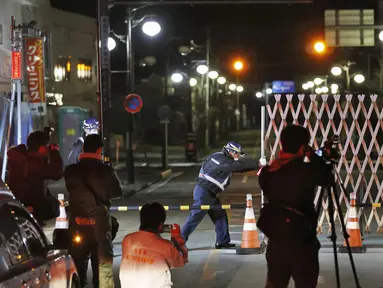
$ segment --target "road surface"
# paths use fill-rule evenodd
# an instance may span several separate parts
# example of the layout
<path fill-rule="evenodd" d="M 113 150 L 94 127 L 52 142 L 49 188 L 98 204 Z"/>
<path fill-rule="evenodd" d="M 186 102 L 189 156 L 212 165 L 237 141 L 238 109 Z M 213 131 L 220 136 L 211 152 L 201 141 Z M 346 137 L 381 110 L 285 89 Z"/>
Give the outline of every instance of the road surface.
<path fill-rule="evenodd" d="M 172 275 L 174 286 L 182 288 L 191 287 L 264 287 L 266 272 L 266 264 L 264 255 L 239 256 L 235 254 L 235 249 L 219 250 L 213 249 L 215 242 L 214 226 L 207 216 L 197 229 L 191 236 L 188 243 L 189 253 L 189 262 L 184 268 L 173 270 Z M 166 183 L 160 183 L 145 190 L 128 199 L 122 199 L 115 201 L 113 205 L 141 205 L 148 202 L 157 201 L 164 205 L 192 205 L 192 192 L 198 170 L 198 167 L 175 168 L 175 173 L 184 171 L 182 175 Z M 362 287 L 373 288 L 383 287 L 383 279 L 381 269 L 375 267 L 381 267 L 383 262 L 383 248 L 368 248 L 367 254 L 354 254 L 356 266 Z M 245 177 L 236 174 L 233 178 L 231 187 L 222 196 L 222 203 L 226 204 L 235 203 L 245 203 L 245 194 L 249 193 L 253 195 L 255 210 L 259 212 L 260 202 L 258 182 L 256 177 Z M 119 264 L 121 259 L 121 241 L 126 234 L 136 231 L 139 226 L 139 211 L 115 212 L 120 224 L 120 230 L 114 242 L 115 249 L 114 274 L 116 281 L 116 287 L 120 287 L 118 279 Z M 330 243 L 325 235 L 321 235 L 323 246 L 320 255 L 321 270 L 318 287 L 336 287 L 333 255 Z M 228 213 L 232 240 L 235 244 L 240 245 L 244 213 L 244 210 L 235 210 Z M 347 254 L 339 254 L 342 288 L 355 287 Z M 177 223 L 183 226 L 189 211 L 168 211 L 166 223 Z M 367 235 L 365 242 L 382 243 L 380 235 Z M 170 237 L 166 233 L 163 237 Z M 289 287 L 293 287 L 292 282 Z"/>

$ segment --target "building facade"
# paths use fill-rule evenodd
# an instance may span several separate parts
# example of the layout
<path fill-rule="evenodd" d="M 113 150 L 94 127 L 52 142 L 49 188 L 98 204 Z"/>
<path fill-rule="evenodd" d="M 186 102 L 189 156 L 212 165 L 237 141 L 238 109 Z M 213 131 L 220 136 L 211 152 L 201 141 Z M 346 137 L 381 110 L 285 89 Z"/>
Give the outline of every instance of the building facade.
<path fill-rule="evenodd" d="M 45 123 L 53 126 L 57 126 L 57 108 L 62 107 L 80 107 L 89 110 L 89 115 L 98 116 L 97 93 L 97 53 L 96 49 L 97 29 L 95 20 L 81 15 L 60 10 L 50 7 L 50 0 L 30 0 L 36 2 L 31 5 L 23 5 L 22 10 L 22 19 L 25 24 L 36 22 L 35 25 L 37 29 L 41 29 L 44 42 L 45 94 L 45 99 L 47 107 L 47 114 L 45 118 Z M 36 33 L 35 29 L 28 29 L 28 34 Z"/>

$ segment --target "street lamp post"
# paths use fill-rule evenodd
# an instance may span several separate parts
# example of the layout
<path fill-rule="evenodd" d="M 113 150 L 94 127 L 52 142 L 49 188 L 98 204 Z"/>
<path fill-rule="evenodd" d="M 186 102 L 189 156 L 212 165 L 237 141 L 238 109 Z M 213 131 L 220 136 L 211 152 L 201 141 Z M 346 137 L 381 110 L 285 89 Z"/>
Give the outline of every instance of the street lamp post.
<path fill-rule="evenodd" d="M 348 61 L 346 64 L 347 65 L 340 66 L 336 66 L 331 69 L 331 73 L 335 76 L 340 76 L 342 72 L 342 70 L 345 71 L 346 75 L 346 89 L 347 87 L 346 93 L 350 93 L 351 78 L 354 76 L 354 81 L 359 84 L 363 83 L 365 81 L 365 77 L 362 74 L 356 73 L 352 75 L 350 75 L 350 67 L 357 63 Z"/>
<path fill-rule="evenodd" d="M 127 88 L 128 94 L 132 93 L 135 89 L 134 84 L 134 65 L 132 41 L 132 32 L 133 12 L 132 8 L 128 8 L 127 23 L 127 37 L 126 41 L 127 59 L 127 83 L 128 87 Z M 128 169 L 128 184 L 135 184 L 135 179 L 134 164 L 132 140 L 133 124 L 133 116 L 130 112 L 128 115 L 128 130 L 126 139 L 127 149 L 126 161 L 126 165 Z"/>
<path fill-rule="evenodd" d="M 134 22 L 134 12 L 146 6 L 144 6 L 133 9 L 134 8 L 128 8 L 126 23 L 127 34 L 126 37 L 127 67 L 127 88 L 128 94 L 135 93 L 134 64 L 134 57 L 132 41 L 132 30 L 134 27 L 133 20 Z M 128 169 L 128 184 L 135 184 L 134 160 L 133 155 L 132 134 L 133 130 L 133 116 L 130 112 L 128 115 L 128 130 L 126 139 L 127 145 L 126 165 Z M 143 25 L 142 29 L 145 34 L 152 37 L 160 33 L 161 29 L 160 25 L 153 21 L 149 21 Z M 138 21 L 137 20 L 138 24 L 142 22 L 145 18 L 145 17 Z"/>

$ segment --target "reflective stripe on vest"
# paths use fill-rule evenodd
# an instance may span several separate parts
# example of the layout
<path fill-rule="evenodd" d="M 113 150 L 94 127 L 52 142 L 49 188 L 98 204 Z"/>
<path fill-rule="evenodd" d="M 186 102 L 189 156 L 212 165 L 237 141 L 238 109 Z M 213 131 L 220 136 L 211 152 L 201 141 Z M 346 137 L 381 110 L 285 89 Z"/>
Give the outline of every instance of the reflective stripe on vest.
<path fill-rule="evenodd" d="M 223 182 L 224 183 L 221 183 L 215 179 L 208 175 L 207 174 L 199 173 L 199 177 L 204 179 L 216 185 L 222 190 L 226 189 L 225 188 L 225 184 L 226 185 L 230 178 L 230 174 Z"/>

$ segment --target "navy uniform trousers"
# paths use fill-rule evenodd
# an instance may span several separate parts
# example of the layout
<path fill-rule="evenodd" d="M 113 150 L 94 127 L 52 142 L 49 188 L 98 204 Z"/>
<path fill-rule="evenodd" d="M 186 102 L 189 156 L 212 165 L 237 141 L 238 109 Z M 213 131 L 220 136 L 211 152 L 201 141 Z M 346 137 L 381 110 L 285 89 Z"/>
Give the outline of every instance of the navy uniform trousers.
<path fill-rule="evenodd" d="M 182 229 L 182 235 L 186 242 L 190 235 L 196 228 L 203 219 L 207 213 L 215 225 L 216 239 L 216 244 L 224 244 L 230 242 L 230 238 L 228 226 L 228 219 L 226 211 L 222 209 L 213 209 L 209 210 L 192 210 L 184 225 Z M 210 193 L 207 189 L 200 186 L 196 185 L 193 192 L 194 206 L 207 205 L 221 205 L 219 199 Z"/>

